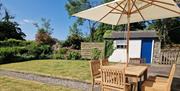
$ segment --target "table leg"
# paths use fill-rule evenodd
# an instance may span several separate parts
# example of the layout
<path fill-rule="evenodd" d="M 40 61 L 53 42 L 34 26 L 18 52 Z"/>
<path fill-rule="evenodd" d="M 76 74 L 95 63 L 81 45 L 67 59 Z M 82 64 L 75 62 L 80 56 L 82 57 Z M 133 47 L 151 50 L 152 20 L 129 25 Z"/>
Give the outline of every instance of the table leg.
<path fill-rule="evenodd" d="M 138 91 L 138 78 L 136 76 L 135 81 L 135 85 L 133 90 L 136 91 Z"/>
<path fill-rule="evenodd" d="M 144 81 L 147 80 L 147 68 L 144 73 Z"/>

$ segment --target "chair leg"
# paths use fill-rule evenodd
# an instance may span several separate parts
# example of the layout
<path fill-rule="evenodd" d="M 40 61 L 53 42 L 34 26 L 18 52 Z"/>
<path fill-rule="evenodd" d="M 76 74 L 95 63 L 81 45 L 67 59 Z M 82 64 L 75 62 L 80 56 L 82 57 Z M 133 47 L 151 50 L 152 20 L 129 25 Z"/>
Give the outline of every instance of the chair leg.
<path fill-rule="evenodd" d="M 91 86 L 91 91 L 95 90 L 94 89 L 94 83 L 92 83 Z"/>
<path fill-rule="evenodd" d="M 95 85 L 94 80 L 93 78 L 91 86 L 91 91 L 94 91 L 94 83 Z"/>

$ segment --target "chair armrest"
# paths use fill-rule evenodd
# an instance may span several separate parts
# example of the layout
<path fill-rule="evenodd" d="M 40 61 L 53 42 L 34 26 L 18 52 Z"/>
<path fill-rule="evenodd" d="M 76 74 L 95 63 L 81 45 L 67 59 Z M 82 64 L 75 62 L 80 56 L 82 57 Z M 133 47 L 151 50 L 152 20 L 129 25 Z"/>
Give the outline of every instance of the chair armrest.
<path fill-rule="evenodd" d="M 156 82 L 163 82 L 164 83 L 168 82 L 168 78 L 163 77 L 151 76 L 146 80 Z"/>
<path fill-rule="evenodd" d="M 125 85 L 130 86 L 132 85 L 129 83 L 125 83 Z"/>
<path fill-rule="evenodd" d="M 155 75 L 158 77 L 168 78 L 168 76 L 162 75 Z"/>

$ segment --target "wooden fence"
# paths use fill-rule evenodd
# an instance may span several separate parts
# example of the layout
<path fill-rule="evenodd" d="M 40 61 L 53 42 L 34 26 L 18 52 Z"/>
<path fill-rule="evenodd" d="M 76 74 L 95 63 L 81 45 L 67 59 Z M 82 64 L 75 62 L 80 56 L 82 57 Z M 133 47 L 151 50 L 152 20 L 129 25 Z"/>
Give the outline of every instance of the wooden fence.
<path fill-rule="evenodd" d="M 158 63 L 159 64 L 163 64 L 167 65 L 174 64 L 174 63 L 179 64 L 180 60 L 180 49 L 176 50 L 178 49 L 167 49 L 169 50 L 165 49 L 167 50 L 161 50 L 160 59 Z"/>
<path fill-rule="evenodd" d="M 81 54 L 82 58 L 89 59 L 91 59 L 92 54 L 90 53 L 92 53 L 92 49 L 96 48 L 102 52 L 104 52 L 104 43 L 100 43 L 90 42 L 82 42 L 81 45 Z"/>

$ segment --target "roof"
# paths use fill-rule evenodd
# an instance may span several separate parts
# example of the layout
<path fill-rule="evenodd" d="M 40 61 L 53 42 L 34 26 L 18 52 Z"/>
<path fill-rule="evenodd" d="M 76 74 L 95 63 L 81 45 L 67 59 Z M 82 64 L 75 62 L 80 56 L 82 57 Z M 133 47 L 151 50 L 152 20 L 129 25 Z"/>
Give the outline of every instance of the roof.
<path fill-rule="evenodd" d="M 131 31 L 130 34 L 130 39 L 135 39 L 150 38 L 156 38 L 157 40 L 158 36 L 156 31 Z M 104 36 L 105 39 L 124 39 L 126 37 L 127 31 L 112 31 L 111 34 L 107 35 L 109 36 Z"/>

